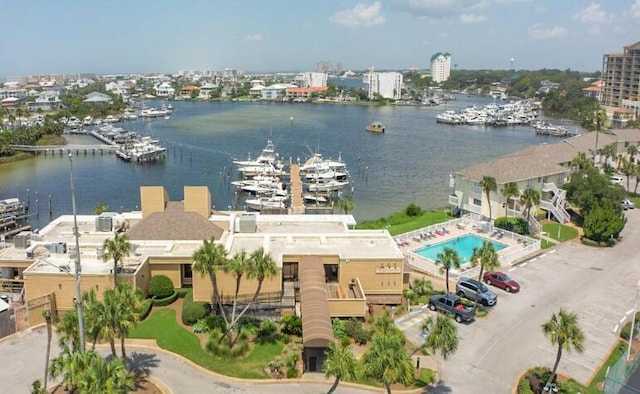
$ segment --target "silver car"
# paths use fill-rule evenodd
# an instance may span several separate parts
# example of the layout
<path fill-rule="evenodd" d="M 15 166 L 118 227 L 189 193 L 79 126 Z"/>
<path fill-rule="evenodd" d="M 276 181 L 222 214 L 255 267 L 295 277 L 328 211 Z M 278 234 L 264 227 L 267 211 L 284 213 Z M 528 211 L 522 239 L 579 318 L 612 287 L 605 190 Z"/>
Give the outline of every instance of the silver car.
<path fill-rule="evenodd" d="M 467 298 L 472 301 L 477 302 L 485 306 L 494 306 L 497 302 L 497 295 L 481 282 L 474 279 L 466 278 L 460 278 L 456 285 L 456 292 L 458 296 Z"/>

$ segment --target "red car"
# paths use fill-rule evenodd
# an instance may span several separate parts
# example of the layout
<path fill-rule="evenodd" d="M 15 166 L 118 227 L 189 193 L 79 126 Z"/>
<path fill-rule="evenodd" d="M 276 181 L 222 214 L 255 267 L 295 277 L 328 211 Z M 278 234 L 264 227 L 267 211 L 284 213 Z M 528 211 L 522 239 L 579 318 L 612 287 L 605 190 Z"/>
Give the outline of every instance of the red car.
<path fill-rule="evenodd" d="M 520 291 L 520 285 L 514 280 L 504 273 L 495 271 L 496 272 L 488 272 L 484 273 L 483 277 L 483 281 L 487 284 L 493 285 L 506 291 L 515 293 Z"/>

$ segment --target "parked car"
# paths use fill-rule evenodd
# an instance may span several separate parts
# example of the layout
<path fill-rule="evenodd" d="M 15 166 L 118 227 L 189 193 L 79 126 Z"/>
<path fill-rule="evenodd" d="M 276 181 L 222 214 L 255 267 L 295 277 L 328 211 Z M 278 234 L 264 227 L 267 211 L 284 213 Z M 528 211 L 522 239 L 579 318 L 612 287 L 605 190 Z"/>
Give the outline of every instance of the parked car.
<path fill-rule="evenodd" d="M 486 284 L 495 286 L 509 292 L 515 293 L 520 291 L 520 287 L 519 283 L 514 280 L 508 275 L 502 272 L 495 271 L 493 272 L 485 272 L 483 276 L 483 280 Z"/>
<path fill-rule="evenodd" d="M 460 297 L 454 294 L 446 294 L 444 295 L 434 295 L 429 298 L 428 308 L 433 311 L 439 311 L 453 315 L 455 320 L 459 323 L 473 320 L 475 316 L 475 309 L 462 304 Z"/>
<path fill-rule="evenodd" d="M 621 205 L 624 210 L 633 209 L 635 208 L 635 206 L 633 202 L 627 199 L 623 199 L 621 202 Z"/>
<path fill-rule="evenodd" d="M 611 177 L 610 178 L 610 183 L 616 185 L 623 185 L 623 181 L 624 181 L 622 177 L 620 176 L 613 176 Z"/>
<path fill-rule="evenodd" d="M 494 306 L 497 302 L 497 295 L 481 282 L 474 279 L 466 278 L 460 278 L 456 285 L 456 294 L 461 297 L 464 297 L 468 299 L 479 303 L 485 306 Z"/>

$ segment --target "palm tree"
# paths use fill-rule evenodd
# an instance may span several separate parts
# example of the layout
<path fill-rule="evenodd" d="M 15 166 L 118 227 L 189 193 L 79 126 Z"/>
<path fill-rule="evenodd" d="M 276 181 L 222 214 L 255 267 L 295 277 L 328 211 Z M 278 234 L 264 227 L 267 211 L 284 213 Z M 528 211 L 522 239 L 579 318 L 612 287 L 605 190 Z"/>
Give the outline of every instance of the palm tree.
<path fill-rule="evenodd" d="M 227 265 L 227 252 L 222 244 L 216 244 L 214 237 L 210 240 L 204 240 L 202 245 L 199 249 L 195 251 L 192 257 L 194 261 L 193 269 L 201 273 L 202 277 L 206 274 L 209 275 L 212 287 L 212 303 L 214 310 L 218 310 L 226 320 L 226 316 L 222 307 L 221 308 L 217 283 L 217 270 Z"/>
<path fill-rule="evenodd" d="M 637 194 L 638 185 L 640 182 L 640 164 L 634 166 L 633 176 L 635 177 L 635 183 L 634 190 L 634 194 Z"/>
<path fill-rule="evenodd" d="M 126 360 L 125 339 L 133 328 L 139 323 L 139 311 L 142 303 L 140 293 L 127 282 L 122 282 L 117 285 L 116 290 L 116 295 L 115 300 L 118 304 L 119 308 L 119 313 L 115 322 L 116 331 L 120 339 L 122 358 Z"/>
<path fill-rule="evenodd" d="M 256 279 L 258 283 L 256 290 L 250 304 L 245 307 L 245 311 L 251 305 L 256 302 L 259 296 L 263 283 L 266 278 L 272 278 L 276 273 L 277 268 L 275 263 L 261 245 L 260 247 L 250 254 L 250 263 L 248 267 L 247 274 L 247 279 Z"/>
<path fill-rule="evenodd" d="M 375 320 L 371 329 L 371 335 L 381 335 L 386 336 L 399 335 L 404 338 L 401 331 L 397 327 L 387 311 L 386 312 Z"/>
<path fill-rule="evenodd" d="M 391 394 L 391 385 L 398 383 L 410 385 L 414 378 L 414 374 L 411 360 L 404 346 L 404 342 L 402 336 L 392 335 L 385 335 L 375 334 L 371 340 L 371 344 L 369 348 L 362 357 L 363 372 L 366 377 L 372 378 L 384 385 L 388 394 Z"/>
<path fill-rule="evenodd" d="M 59 348 L 68 348 L 76 351 L 80 349 L 80 343 L 78 329 L 78 321 L 77 312 L 76 308 L 71 310 L 67 311 L 57 325 L 58 341 Z"/>
<path fill-rule="evenodd" d="M 615 156 L 615 149 L 613 144 L 611 144 L 604 146 L 601 150 L 601 154 L 603 155 L 605 159 L 604 161 L 605 165 L 605 169 L 609 167 L 608 164 L 608 159 Z"/>
<path fill-rule="evenodd" d="M 349 213 L 349 211 L 353 210 L 354 208 L 354 204 L 351 195 L 346 195 L 341 199 L 339 200 L 338 204 L 339 208 L 343 211 L 345 215 Z"/>
<path fill-rule="evenodd" d="M 540 194 L 538 190 L 530 188 L 525 189 L 520 197 L 520 204 L 525 206 L 527 213 L 527 222 L 530 218 L 530 211 L 533 206 L 537 206 L 540 202 Z"/>
<path fill-rule="evenodd" d="M 422 278 L 418 278 L 414 280 L 412 287 L 413 290 L 417 296 L 424 296 L 432 293 L 433 292 L 433 288 L 432 284 L 429 280 Z"/>
<path fill-rule="evenodd" d="M 82 351 L 71 352 L 67 349 L 52 361 L 50 376 L 54 378 L 61 376 L 63 384 L 67 391 L 72 392 L 94 392 L 125 393 L 134 390 L 135 376 L 132 372 L 127 371 L 125 363 L 123 359 L 112 359 L 108 361 L 92 350 L 81 352 Z"/>
<path fill-rule="evenodd" d="M 459 269 L 462 263 L 461 259 L 456 250 L 449 247 L 444 247 L 442 252 L 437 254 L 436 262 L 440 267 L 440 273 L 445 273 L 445 281 L 447 295 L 449 292 L 449 273 L 450 269 Z"/>
<path fill-rule="evenodd" d="M 479 265 L 480 269 L 478 277 L 478 281 L 482 281 L 483 271 L 492 271 L 500 266 L 497 252 L 495 250 L 493 243 L 487 240 L 483 240 L 481 248 L 474 248 L 473 253 L 470 260 L 473 267 Z"/>
<path fill-rule="evenodd" d="M 635 157 L 638 153 L 638 146 L 636 145 L 629 145 L 627 148 L 627 152 L 629 156 L 629 160 L 633 163 L 635 163 Z"/>
<path fill-rule="evenodd" d="M 104 319 L 101 332 L 101 336 L 109 341 L 110 346 L 113 358 L 117 358 L 117 355 L 115 345 L 115 338 L 117 335 L 117 322 L 120 317 L 120 307 L 117 293 L 115 289 L 108 289 L 103 293 L 102 314 L 102 319 Z"/>
<path fill-rule="evenodd" d="M 428 348 L 433 354 L 440 350 L 440 353 L 445 360 L 456 351 L 459 343 L 459 338 L 457 332 L 457 327 L 453 322 L 449 315 L 439 314 L 434 321 L 432 316 L 424 320 L 421 326 L 421 330 L 429 333 L 423 345 L 415 351 L 421 348 Z"/>
<path fill-rule="evenodd" d="M 227 273 L 231 273 L 235 277 L 236 283 L 235 293 L 231 318 L 232 323 L 235 319 L 237 302 L 242 276 L 247 272 L 250 262 L 249 257 L 244 249 L 234 255 L 222 269 Z"/>
<path fill-rule="evenodd" d="M 635 167 L 637 167 L 632 161 L 625 159 L 627 158 L 623 158 L 621 159 L 622 167 L 621 171 L 626 177 L 626 186 L 627 192 L 630 188 L 630 179 L 633 175 L 635 172 Z"/>
<path fill-rule="evenodd" d="M 330 343 L 325 353 L 325 358 L 322 369 L 327 378 L 334 376 L 335 380 L 328 392 L 330 394 L 334 392 L 338 386 L 341 379 L 349 379 L 353 380 L 355 378 L 356 360 L 354 355 L 349 346 L 342 343 Z"/>
<path fill-rule="evenodd" d="M 585 152 L 579 152 L 572 160 L 571 162 L 571 166 L 576 168 L 578 170 L 585 169 L 589 168 L 593 166 L 593 161 L 588 159 L 588 158 Z"/>
<path fill-rule="evenodd" d="M 96 341 L 103 339 L 107 339 L 107 334 L 104 307 L 102 303 L 97 298 L 96 292 L 94 288 L 91 289 L 83 294 L 83 315 L 86 323 L 85 328 L 87 332 L 87 339 L 92 342 L 92 349 L 95 349 Z"/>
<path fill-rule="evenodd" d="M 497 191 L 497 184 L 495 178 L 490 176 L 483 176 L 482 180 L 480 181 L 480 185 L 485 193 L 487 198 L 487 200 L 489 207 L 489 220 L 491 221 L 492 217 L 491 206 L 490 193 Z"/>
<path fill-rule="evenodd" d="M 50 354 L 52 334 L 52 316 L 50 310 L 43 311 L 43 317 L 44 317 L 47 329 L 47 345 L 45 361 L 45 366 L 44 381 L 43 386 L 46 391 L 48 380 L 49 367 L 50 359 Z"/>
<path fill-rule="evenodd" d="M 547 386 L 552 382 L 556 374 L 562 355 L 563 349 L 569 351 L 574 350 L 580 353 L 584 350 L 584 334 L 578 323 L 578 319 L 576 314 L 560 308 L 558 314 L 553 313 L 549 321 L 543 323 L 542 328 L 544 335 L 550 339 L 552 345 L 558 345 L 556 357 L 551 376 L 547 382 Z"/>
<path fill-rule="evenodd" d="M 501 190 L 502 195 L 505 197 L 505 217 L 508 217 L 508 205 L 510 198 L 519 196 L 520 192 L 516 182 L 509 182 L 505 184 Z"/>
<path fill-rule="evenodd" d="M 95 215 L 99 215 L 107 211 L 108 207 L 106 203 L 102 202 L 99 202 L 94 208 L 92 212 Z"/>
<path fill-rule="evenodd" d="M 116 233 L 115 234 L 113 239 L 105 239 L 103 246 L 104 250 L 103 259 L 105 262 L 113 258 L 114 266 L 113 268 L 114 288 L 116 288 L 118 263 L 123 261 L 124 257 L 130 255 L 130 243 L 127 235 Z"/>

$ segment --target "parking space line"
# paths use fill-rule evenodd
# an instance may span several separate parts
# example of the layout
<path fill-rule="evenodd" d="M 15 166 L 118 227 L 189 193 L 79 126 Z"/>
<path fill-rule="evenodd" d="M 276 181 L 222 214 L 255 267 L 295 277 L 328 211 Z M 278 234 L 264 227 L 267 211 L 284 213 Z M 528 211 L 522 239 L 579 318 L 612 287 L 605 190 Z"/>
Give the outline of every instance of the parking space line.
<path fill-rule="evenodd" d="M 528 262 L 526 262 L 520 265 L 523 267 L 524 267 L 528 265 Z"/>
<path fill-rule="evenodd" d="M 548 252 L 549 254 L 557 252 L 556 251 L 556 249 L 553 249 Z"/>
<path fill-rule="evenodd" d="M 613 333 L 617 333 L 619 326 L 620 325 L 616 324 L 613 330 Z"/>
<path fill-rule="evenodd" d="M 625 313 L 625 316 L 629 316 L 632 312 L 633 314 L 633 309 L 631 309 Z"/>
<path fill-rule="evenodd" d="M 509 268 L 508 272 L 512 272 L 518 269 L 516 268 L 518 267 L 514 267 L 510 269 Z"/>
<path fill-rule="evenodd" d="M 542 258 L 546 256 L 546 253 L 543 253 L 543 254 L 538 257 L 541 258 Z"/>
<path fill-rule="evenodd" d="M 627 316 L 626 315 L 622 317 L 619 322 L 621 324 L 626 320 Z"/>
<path fill-rule="evenodd" d="M 536 257 L 532 259 L 528 262 L 534 263 L 532 262 L 534 262 L 539 258 Z"/>

